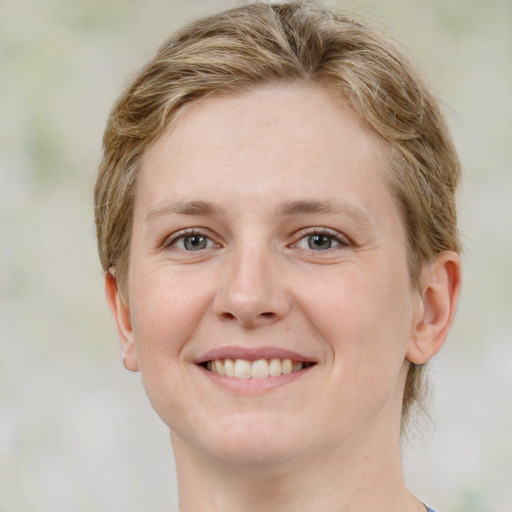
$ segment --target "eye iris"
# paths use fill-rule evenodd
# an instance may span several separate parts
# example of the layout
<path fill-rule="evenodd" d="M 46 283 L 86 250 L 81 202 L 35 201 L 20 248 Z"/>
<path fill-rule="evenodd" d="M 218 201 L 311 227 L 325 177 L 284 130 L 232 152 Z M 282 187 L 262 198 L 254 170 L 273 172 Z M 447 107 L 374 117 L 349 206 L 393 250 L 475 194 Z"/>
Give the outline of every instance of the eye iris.
<path fill-rule="evenodd" d="M 308 236 L 308 245 L 310 249 L 317 250 L 323 250 L 331 248 L 332 244 L 332 239 L 330 236 L 321 234 L 316 234 Z"/>
<path fill-rule="evenodd" d="M 185 249 L 192 251 L 207 248 L 207 237 L 199 235 L 192 235 L 184 237 L 183 242 Z"/>

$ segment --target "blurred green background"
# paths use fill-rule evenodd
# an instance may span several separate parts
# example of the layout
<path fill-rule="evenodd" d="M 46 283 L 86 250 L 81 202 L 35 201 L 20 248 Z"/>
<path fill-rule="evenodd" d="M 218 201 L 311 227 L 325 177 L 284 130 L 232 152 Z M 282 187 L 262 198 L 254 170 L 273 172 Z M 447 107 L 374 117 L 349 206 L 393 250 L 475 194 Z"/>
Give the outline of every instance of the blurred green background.
<path fill-rule="evenodd" d="M 0 0 L 0 510 L 9 512 L 62 511 L 167 511 L 176 509 L 175 477 L 168 433 L 147 402 L 138 375 L 124 371 L 114 330 L 107 309 L 93 231 L 92 185 L 100 154 L 100 142 L 108 111 L 132 71 L 149 58 L 161 41 L 187 20 L 234 4 L 228 0 L 38 1 Z M 512 510 L 512 114 L 512 2 L 508 0 L 368 0 L 348 2 L 329 1 L 326 5 L 355 7 L 387 21 L 411 52 L 443 101 L 466 174 L 459 196 L 461 226 L 465 245 L 463 294 L 456 323 L 445 348 L 431 365 L 433 389 L 430 418 L 403 450 L 409 487 L 421 498 L 445 512 L 507 512 Z"/>

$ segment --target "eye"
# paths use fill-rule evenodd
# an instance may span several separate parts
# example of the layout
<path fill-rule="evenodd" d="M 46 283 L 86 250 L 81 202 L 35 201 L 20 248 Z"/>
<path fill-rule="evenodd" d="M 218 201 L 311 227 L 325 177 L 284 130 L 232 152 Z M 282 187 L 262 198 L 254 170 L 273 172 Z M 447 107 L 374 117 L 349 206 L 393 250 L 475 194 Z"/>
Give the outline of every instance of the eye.
<path fill-rule="evenodd" d="M 332 247 L 340 244 L 330 236 L 323 234 L 314 234 L 307 237 L 306 236 L 308 247 L 313 250 L 324 250 L 332 248 Z"/>
<path fill-rule="evenodd" d="M 164 245 L 173 248 L 185 251 L 199 251 L 217 246 L 210 238 L 199 232 L 189 232 L 187 233 L 178 234 L 174 236 Z"/>
<path fill-rule="evenodd" d="M 332 233 L 329 231 L 325 231 L 316 231 L 302 237 L 295 245 L 297 247 L 303 249 L 307 249 L 315 251 L 324 251 L 341 246 L 347 246 L 350 244 L 342 238 L 338 233 Z"/>

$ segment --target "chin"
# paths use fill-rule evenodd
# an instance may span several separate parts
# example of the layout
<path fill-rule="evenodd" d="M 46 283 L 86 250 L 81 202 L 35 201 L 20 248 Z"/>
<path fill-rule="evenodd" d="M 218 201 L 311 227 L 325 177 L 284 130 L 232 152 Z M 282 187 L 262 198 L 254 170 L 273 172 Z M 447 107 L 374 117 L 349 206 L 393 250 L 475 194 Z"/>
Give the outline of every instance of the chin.
<path fill-rule="evenodd" d="M 260 466 L 267 470 L 272 466 L 278 466 L 297 458 L 307 445 L 304 441 L 304 437 L 286 418 L 276 417 L 268 413 L 242 413 L 225 418 L 223 421 L 216 422 L 214 428 L 200 429 L 194 435 L 191 431 L 187 432 L 185 441 L 196 446 L 199 451 L 222 464 L 226 465 L 237 466 L 241 469 L 245 467 L 253 471 Z M 195 442 L 191 438 L 192 434 L 196 438 Z"/>

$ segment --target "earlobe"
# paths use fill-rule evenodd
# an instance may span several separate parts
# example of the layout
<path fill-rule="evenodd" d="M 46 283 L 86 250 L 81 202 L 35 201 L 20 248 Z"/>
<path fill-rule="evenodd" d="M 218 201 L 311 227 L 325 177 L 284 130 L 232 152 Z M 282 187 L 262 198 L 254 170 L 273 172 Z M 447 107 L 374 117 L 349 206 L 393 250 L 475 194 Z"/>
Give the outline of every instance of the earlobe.
<path fill-rule="evenodd" d="M 409 361 L 416 364 L 423 364 L 430 360 L 440 349 L 445 341 L 454 318 L 461 286 L 461 267 L 460 256 L 456 253 L 449 250 L 440 254 L 434 262 L 425 266 L 422 275 L 422 287 L 420 299 L 420 311 L 414 326 L 411 340 L 409 344 L 406 356 Z"/>
<path fill-rule="evenodd" d="M 124 302 L 121 296 L 116 278 L 110 272 L 105 275 L 105 289 L 107 300 L 114 318 L 123 355 L 123 363 L 126 369 L 136 372 L 139 368 L 135 347 L 133 327 L 131 318 L 130 309 Z"/>

